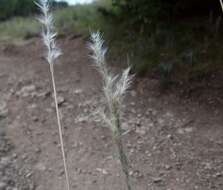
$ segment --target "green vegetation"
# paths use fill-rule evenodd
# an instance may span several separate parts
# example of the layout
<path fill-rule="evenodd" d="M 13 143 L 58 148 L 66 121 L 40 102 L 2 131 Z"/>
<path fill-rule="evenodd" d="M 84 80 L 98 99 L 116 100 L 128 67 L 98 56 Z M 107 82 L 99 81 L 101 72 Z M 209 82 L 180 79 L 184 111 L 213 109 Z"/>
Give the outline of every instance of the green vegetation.
<path fill-rule="evenodd" d="M 102 27 L 104 21 L 102 17 L 100 15 L 97 10 L 97 5 L 95 4 L 91 4 L 93 5 L 79 5 L 72 7 L 55 11 L 55 23 L 57 28 L 60 33 L 78 33 L 87 34 L 91 31 L 97 30 L 97 29 Z"/>
<path fill-rule="evenodd" d="M 62 9 L 58 9 L 54 11 L 55 19 L 55 25 L 59 33 L 69 35 L 80 33 L 88 36 L 90 32 L 100 30 L 111 48 L 109 52 L 110 57 L 114 57 L 122 60 L 126 63 L 130 59 L 134 69 L 139 75 L 144 75 L 151 71 L 157 73 L 162 81 L 167 81 L 171 83 L 188 82 L 209 76 L 218 69 L 222 69 L 221 61 L 223 57 L 220 52 L 222 48 L 222 38 L 220 34 L 222 30 L 221 8 L 219 2 L 213 2 L 210 0 L 200 1 L 202 0 L 191 0 L 187 1 L 183 0 L 178 1 L 174 0 L 110 0 L 99 0 L 94 3 L 87 5 L 79 5 Z M 14 38 L 19 38 L 23 39 L 35 36 L 40 33 L 41 28 L 33 16 L 33 18 L 14 18 L 0 23 L 0 40 Z M 17 0 L 9 0 L 13 2 Z"/>
<path fill-rule="evenodd" d="M 101 0 L 94 3 L 93 4 L 79 5 L 68 7 L 57 9 L 55 9 L 53 13 L 54 15 L 54 20 L 56 28 L 59 34 L 63 34 L 70 35 L 79 33 L 88 37 L 89 33 L 95 31 L 99 29 L 103 31 L 111 31 L 113 26 L 109 24 L 111 19 L 103 17 L 99 10 L 98 11 L 99 7 L 110 7 L 111 5 L 110 1 Z M 24 17 L 14 17 L 5 21 L 0 22 L 0 41 L 6 39 L 10 40 L 11 39 L 24 39 L 40 34 L 41 30 L 41 27 L 37 20 L 37 15 L 28 18 Z M 63 2 L 59 3 L 60 7 L 64 7 Z M 58 8 L 58 2 L 57 5 Z M 53 6 L 56 7 L 56 5 Z"/>
<path fill-rule="evenodd" d="M 28 18 L 16 17 L 4 22 L 1 22 L 0 25 L 0 41 L 18 40 L 23 39 L 27 39 L 38 35 L 40 31 L 40 26 L 36 19 L 32 18 Z"/>
<path fill-rule="evenodd" d="M 5 20 L 10 18 L 14 16 L 28 16 L 38 12 L 38 10 L 35 4 L 35 0 L 2 0 L 0 2 L 0 20 Z M 68 5 L 67 3 L 63 1 L 59 2 L 53 1 L 55 0 L 50 0 L 53 8 L 58 8 L 67 7 Z M 39 0 L 36 0 L 37 1 Z"/>
<path fill-rule="evenodd" d="M 126 55 L 128 54 L 136 72 L 144 75 L 150 71 L 157 73 L 163 83 L 173 83 L 177 84 L 183 82 L 188 83 L 195 80 L 200 80 L 209 76 L 213 73 L 222 68 L 221 61 L 223 57 L 220 51 L 222 48 L 222 37 L 219 35 L 222 29 L 222 24 L 220 4 L 218 1 L 204 0 L 165 0 L 113 0 L 113 7 L 104 11 L 111 14 L 113 19 L 113 23 L 116 27 L 116 32 L 111 34 L 112 38 L 108 35 L 116 44 L 113 48 L 116 52 L 119 47 L 119 55 L 124 55 L 123 58 L 126 59 Z"/>
<path fill-rule="evenodd" d="M 92 5 L 78 5 L 73 7 L 69 7 L 62 9 L 58 9 L 54 11 L 54 15 L 55 25 L 59 34 L 71 34 L 76 33 L 89 34 L 90 31 L 96 30 L 102 26 L 105 21 L 100 15 L 97 9 L 96 3 Z M 5 21 L 0 22 L 0 41 L 2 40 L 21 39 L 25 39 L 29 38 L 33 36 L 37 36 L 41 31 L 41 27 L 37 20 L 36 16 L 31 16 L 30 18 L 22 17 L 15 17 Z"/>
<path fill-rule="evenodd" d="M 0 8 L 0 20 L 5 19 L 9 17 L 14 14 L 15 8 L 16 10 L 17 0 L 1 0 L 0 5 L 1 5 Z"/>
<path fill-rule="evenodd" d="M 0 20 L 5 20 L 11 17 L 16 15 L 19 16 L 25 16 L 29 15 L 34 12 L 36 12 L 36 9 L 34 1 L 30 0 L 1 0 L 0 5 Z"/>

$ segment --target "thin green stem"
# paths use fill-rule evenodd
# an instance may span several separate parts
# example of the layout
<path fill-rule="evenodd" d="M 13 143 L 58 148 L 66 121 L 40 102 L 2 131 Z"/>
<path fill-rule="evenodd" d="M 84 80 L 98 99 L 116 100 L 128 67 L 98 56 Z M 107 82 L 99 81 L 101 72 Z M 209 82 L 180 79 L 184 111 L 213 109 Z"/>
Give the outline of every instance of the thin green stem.
<path fill-rule="evenodd" d="M 62 132 L 62 129 L 60 117 L 58 105 L 57 93 L 56 88 L 54 74 L 54 67 L 52 63 L 48 64 L 50 65 L 50 69 L 52 81 L 54 94 L 55 107 L 56 109 L 57 121 L 59 133 L 60 142 L 62 155 L 63 158 L 63 162 L 65 174 L 67 189 L 68 190 L 70 190 L 70 185 L 68 171 L 67 166 L 65 153 L 64 148 L 64 144 Z"/>
<path fill-rule="evenodd" d="M 114 133 L 114 140 L 118 149 L 119 158 L 121 163 L 123 173 L 125 174 L 127 188 L 128 190 L 132 190 L 131 184 L 130 182 L 129 169 L 128 160 L 126 154 L 124 150 L 122 139 L 121 125 L 120 121 L 120 117 L 118 112 L 116 112 L 114 113 L 116 120 L 115 124 L 116 130 Z"/>

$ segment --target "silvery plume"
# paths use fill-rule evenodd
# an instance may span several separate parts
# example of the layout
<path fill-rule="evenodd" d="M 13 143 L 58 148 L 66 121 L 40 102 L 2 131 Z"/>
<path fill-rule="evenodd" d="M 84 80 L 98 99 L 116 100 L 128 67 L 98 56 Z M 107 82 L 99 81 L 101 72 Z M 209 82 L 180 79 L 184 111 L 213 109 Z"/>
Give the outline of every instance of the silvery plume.
<path fill-rule="evenodd" d="M 126 182 L 128 190 L 132 190 L 129 177 L 127 157 L 124 151 L 122 140 L 121 116 L 122 110 L 123 100 L 125 96 L 126 92 L 130 86 L 132 82 L 133 76 L 129 75 L 130 71 L 130 67 L 124 70 L 121 75 L 116 75 L 112 74 L 107 67 L 106 62 L 105 56 L 106 56 L 107 49 L 104 45 L 104 41 L 101 36 L 99 32 L 91 34 L 91 42 L 89 45 L 90 50 L 94 53 L 90 56 L 92 57 L 96 66 L 102 77 L 103 83 L 103 92 L 106 100 L 107 110 L 108 110 L 106 114 L 104 111 L 98 111 L 104 121 L 108 126 L 111 130 L 113 135 L 113 139 L 118 149 L 119 157 L 122 167 L 124 173 L 126 178 Z"/>
<path fill-rule="evenodd" d="M 49 64 L 54 64 L 56 59 L 62 54 L 61 49 L 57 47 L 55 39 L 56 39 L 57 35 L 57 34 L 54 30 L 53 20 L 53 16 L 50 12 L 50 10 L 49 1 L 45 0 L 41 0 L 37 3 L 36 3 L 37 5 L 40 9 L 42 13 L 42 16 L 37 19 L 43 24 L 42 38 L 45 45 L 48 51 L 47 53 L 47 57 L 46 57 Z"/>

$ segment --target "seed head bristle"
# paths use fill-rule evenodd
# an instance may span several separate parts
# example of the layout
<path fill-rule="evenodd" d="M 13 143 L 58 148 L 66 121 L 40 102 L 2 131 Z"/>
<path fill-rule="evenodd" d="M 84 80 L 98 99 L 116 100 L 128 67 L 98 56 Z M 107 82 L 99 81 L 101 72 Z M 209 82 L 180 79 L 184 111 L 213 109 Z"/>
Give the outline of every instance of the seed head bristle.
<path fill-rule="evenodd" d="M 122 102 L 127 90 L 130 86 L 133 78 L 134 77 L 129 75 L 130 71 L 130 67 L 124 70 L 122 74 L 120 75 L 115 75 L 110 72 L 109 71 L 107 67 L 106 62 L 105 56 L 106 56 L 107 49 L 104 45 L 104 41 L 102 38 L 101 34 L 98 32 L 91 34 L 91 42 L 89 45 L 90 50 L 93 52 L 92 59 L 93 57 L 94 62 L 102 76 L 104 85 L 103 87 L 103 91 L 106 98 L 107 104 L 111 113 L 114 106 L 119 110 L 121 110 Z"/>
<path fill-rule="evenodd" d="M 62 53 L 61 49 L 58 46 L 57 48 L 56 41 L 57 33 L 53 31 L 54 27 L 53 20 L 53 16 L 50 12 L 49 1 L 45 0 L 41 0 L 38 2 L 36 2 L 36 4 L 40 9 L 42 13 L 42 16 L 37 19 L 43 24 L 42 38 L 45 45 L 48 51 L 47 55 L 46 57 L 49 64 L 51 64 L 55 63 L 55 61 Z"/>
<path fill-rule="evenodd" d="M 130 87 L 133 77 L 129 75 L 130 71 L 130 67 L 123 71 L 122 75 L 115 75 L 108 71 L 105 59 L 107 48 L 104 47 L 104 41 L 101 36 L 99 32 L 91 34 L 91 42 L 89 46 L 93 53 L 92 57 L 94 61 L 97 68 L 101 74 L 103 79 L 103 90 L 106 100 L 108 113 L 107 114 L 103 111 L 98 111 L 105 124 L 109 127 L 112 132 L 114 140 L 118 148 L 119 157 L 122 165 L 122 169 L 126 177 L 126 182 L 128 190 L 132 189 L 129 177 L 129 171 L 128 166 L 127 157 L 124 151 L 123 146 L 121 139 L 122 134 L 121 123 L 120 116 L 121 118 L 121 110 L 124 97 L 128 88 Z"/>

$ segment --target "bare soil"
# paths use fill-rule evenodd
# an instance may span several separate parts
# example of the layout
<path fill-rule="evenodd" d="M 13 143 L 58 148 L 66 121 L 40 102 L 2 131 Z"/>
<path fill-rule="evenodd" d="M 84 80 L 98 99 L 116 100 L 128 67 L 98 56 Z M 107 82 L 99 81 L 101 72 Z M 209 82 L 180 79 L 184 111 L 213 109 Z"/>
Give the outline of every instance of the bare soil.
<path fill-rule="evenodd" d="M 223 123 L 222 94 L 218 94 L 222 88 L 221 84 L 216 91 L 208 89 L 199 92 L 199 96 L 191 98 L 183 98 L 173 91 L 161 92 L 158 80 L 146 78 L 136 80 L 126 100 L 126 111 L 123 118 L 123 128 L 129 132 L 123 137 L 127 154 L 129 158 L 131 179 L 134 190 L 223 190 Z M 0 44 L 0 168 L 0 190 L 58 190 L 65 189 L 65 182 L 53 101 L 49 69 L 43 55 L 44 50 L 41 40 L 37 38 L 17 45 Z M 72 39 L 68 37 L 60 40 L 60 45 L 63 49 L 64 53 L 59 62 L 55 67 L 57 88 L 60 98 L 59 104 L 63 123 L 65 143 L 72 189 L 79 190 L 125 190 L 124 179 L 112 140 L 110 131 L 99 121 L 95 121 L 94 113 L 101 103 L 100 77 L 89 59 L 85 41 L 81 38 Z"/>

